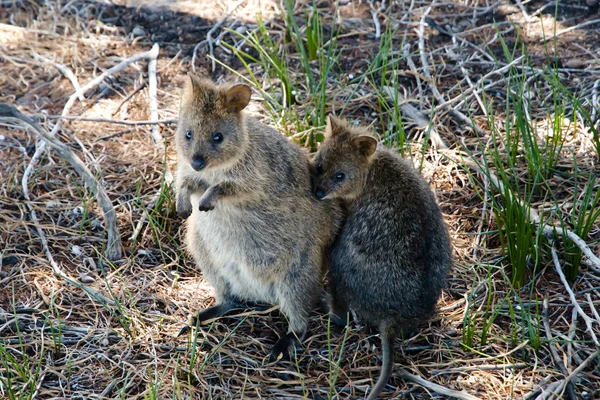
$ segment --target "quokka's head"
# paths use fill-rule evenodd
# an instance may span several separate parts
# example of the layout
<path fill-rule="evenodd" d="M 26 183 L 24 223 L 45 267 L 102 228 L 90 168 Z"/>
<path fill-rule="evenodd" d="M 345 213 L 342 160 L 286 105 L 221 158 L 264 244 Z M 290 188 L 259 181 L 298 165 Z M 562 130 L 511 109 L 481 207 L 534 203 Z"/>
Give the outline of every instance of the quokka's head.
<path fill-rule="evenodd" d="M 192 168 L 197 171 L 228 165 L 235 162 L 243 153 L 247 138 L 247 133 L 244 128 L 242 111 L 250 101 L 251 89 L 244 84 L 216 86 L 212 81 L 189 74 L 182 95 L 180 106 L 176 140 L 178 162 L 189 162 Z"/>
<path fill-rule="evenodd" d="M 311 169 L 314 195 L 319 199 L 340 198 L 350 200 L 357 197 L 362 191 L 372 157 L 377 147 L 377 141 L 366 128 L 350 126 L 345 120 L 339 119 L 333 116 L 329 116 L 325 133 L 325 140 L 321 145 L 311 164 Z"/>

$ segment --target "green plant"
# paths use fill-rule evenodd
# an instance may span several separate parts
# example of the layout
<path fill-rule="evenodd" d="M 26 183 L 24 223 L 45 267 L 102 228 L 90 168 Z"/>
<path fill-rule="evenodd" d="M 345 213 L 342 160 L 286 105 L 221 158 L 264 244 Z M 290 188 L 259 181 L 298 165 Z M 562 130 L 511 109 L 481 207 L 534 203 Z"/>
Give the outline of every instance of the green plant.
<path fill-rule="evenodd" d="M 399 44 L 396 39 L 397 31 L 388 25 L 380 39 L 379 50 L 375 57 L 367 74 L 376 87 L 376 94 L 379 107 L 383 112 L 379 113 L 379 118 L 384 134 L 384 140 L 387 146 L 397 148 L 400 153 L 404 156 L 406 150 L 405 146 L 406 136 L 400 108 L 400 87 L 398 71 L 403 57 L 393 57 L 399 52 L 394 50 L 394 45 L 398 48 L 402 48 L 405 41 L 405 36 Z M 427 146 L 423 145 L 423 151 L 426 151 Z M 424 140 L 424 145 L 428 141 Z"/>
<path fill-rule="evenodd" d="M 578 195 L 577 190 L 577 176 L 575 176 L 575 188 L 573 209 L 570 214 L 570 223 L 575 234 L 585 240 L 588 236 L 591 230 L 600 218 L 600 189 L 598 189 L 598 174 L 590 173 L 588 177 L 582 193 Z M 565 275 L 570 282 L 575 282 L 583 255 L 581 249 L 567 236 L 563 237 L 564 242 L 564 246 L 567 263 L 565 270 Z M 565 225 L 561 217 L 563 229 L 569 229 Z"/>
<path fill-rule="evenodd" d="M 328 346 L 329 370 L 329 399 L 335 398 L 335 387 L 339 373 L 341 361 L 344 351 L 345 345 L 348 335 L 350 328 L 350 322 L 348 319 L 344 332 L 344 336 L 342 342 L 340 346 L 339 356 L 335 364 L 332 358 L 333 354 L 331 344 L 331 319 L 328 318 L 327 330 Z"/>

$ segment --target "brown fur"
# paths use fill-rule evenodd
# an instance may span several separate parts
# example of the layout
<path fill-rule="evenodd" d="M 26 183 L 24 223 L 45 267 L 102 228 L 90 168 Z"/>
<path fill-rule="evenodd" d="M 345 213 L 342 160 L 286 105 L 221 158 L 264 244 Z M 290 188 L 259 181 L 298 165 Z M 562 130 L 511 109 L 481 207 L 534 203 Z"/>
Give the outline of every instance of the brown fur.
<path fill-rule="evenodd" d="M 290 322 L 290 331 L 271 349 L 271 359 L 275 358 L 304 335 L 309 313 L 317 300 L 321 290 L 325 253 L 334 239 L 339 219 L 339 212 L 332 202 L 319 202 L 312 196 L 307 154 L 274 130 L 245 115 L 242 111 L 250 99 L 250 89 L 244 85 L 228 85 L 216 86 L 210 81 L 191 76 L 183 91 L 176 139 L 178 160 L 176 178 L 177 212 L 187 219 L 187 248 L 216 292 L 216 305 L 199 313 L 199 322 L 225 314 L 240 300 L 278 304 Z M 204 167 L 196 169 L 192 167 L 194 160 L 203 159 Z M 214 139 L 217 132 L 223 137 L 217 144 Z"/>
<path fill-rule="evenodd" d="M 353 310 L 361 320 L 380 328 L 383 347 L 383 364 L 381 376 L 368 398 L 373 400 L 384 388 L 393 368 L 393 343 L 397 332 L 402 329 L 411 329 L 433 313 L 451 264 L 451 249 L 449 237 L 438 206 L 428 185 L 409 162 L 405 161 L 396 153 L 382 147 L 377 148 L 377 142 L 365 128 L 352 126 L 334 117 L 330 117 L 324 142 L 315 157 L 313 169 L 316 197 L 327 199 L 343 198 L 348 213 L 346 222 L 331 251 L 330 268 L 328 272 L 331 300 L 331 316 L 337 323 L 345 324 L 348 311 Z"/>

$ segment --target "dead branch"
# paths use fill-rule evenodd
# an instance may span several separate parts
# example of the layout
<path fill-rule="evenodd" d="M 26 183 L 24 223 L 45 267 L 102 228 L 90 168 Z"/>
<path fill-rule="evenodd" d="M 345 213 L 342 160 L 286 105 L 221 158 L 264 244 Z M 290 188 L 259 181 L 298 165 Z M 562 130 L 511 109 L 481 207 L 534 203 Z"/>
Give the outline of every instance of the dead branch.
<path fill-rule="evenodd" d="M 541 391 L 542 393 L 534 400 L 547 400 L 555 398 L 559 398 L 565 386 L 575 379 L 592 361 L 600 356 L 600 350 L 597 350 L 579 365 L 573 372 L 563 379 L 552 383 L 545 387 L 541 386 L 536 389 L 536 390 L 525 396 L 521 399 L 527 399 L 531 398 Z"/>
<path fill-rule="evenodd" d="M 150 59 L 148 67 L 149 75 L 149 93 L 150 99 L 151 119 L 158 120 L 157 87 L 156 66 L 158 53 L 158 46 L 156 43 L 153 47 L 156 51 L 155 57 Z M 162 184 L 158 191 L 153 197 L 137 224 L 129 240 L 133 242 L 136 240 L 144 224 L 148 218 L 148 211 L 154 208 L 162 190 Z M 152 126 L 152 134 L 156 145 L 160 153 L 164 155 L 165 150 L 164 141 L 159 131 L 157 123 Z M 165 178 L 165 184 L 170 185 L 173 180 L 172 174 L 168 171 L 166 171 Z"/>
<path fill-rule="evenodd" d="M 554 364 L 558 367 L 565 377 L 568 376 L 568 372 L 559 355 L 555 347 L 555 343 L 552 334 L 549 320 L 548 309 L 548 300 L 546 297 L 543 301 L 543 324 L 546 332 L 546 336 L 548 340 L 548 345 Z M 576 395 L 572 384 L 568 383 L 566 387 L 568 396 L 570 400 L 578 400 Z"/>
<path fill-rule="evenodd" d="M 387 1 L 383 0 L 379 8 L 376 9 L 374 6 L 374 0 L 369 0 L 368 2 L 370 6 L 370 11 L 374 24 L 376 30 L 375 37 L 378 40 L 381 36 L 381 25 L 378 18 L 378 13 L 385 11 L 386 6 L 386 2 Z"/>
<path fill-rule="evenodd" d="M 45 63 L 48 63 L 52 65 L 58 70 L 66 77 L 70 80 L 76 92 L 80 94 L 77 97 L 79 101 L 84 101 L 84 96 L 80 92 L 81 88 L 77 78 L 71 70 L 71 69 L 61 64 L 57 63 L 38 54 L 34 52 L 32 55 L 34 58 Z"/>
<path fill-rule="evenodd" d="M 592 361 L 600 356 L 600 350 L 597 350 L 579 365 L 572 373 L 567 376 L 564 380 L 560 381 L 559 380 L 560 384 L 558 392 L 562 392 L 563 388 L 567 385 L 583 371 Z"/>
<path fill-rule="evenodd" d="M 429 136 L 433 146 L 454 162 L 460 165 L 464 164 L 470 169 L 488 178 L 491 184 L 500 192 L 504 193 L 504 185 L 492 171 L 486 171 L 470 156 L 461 152 L 451 150 L 446 143 L 433 126 L 426 115 L 413 106 L 406 102 L 401 93 L 390 87 L 383 87 L 382 89 L 391 101 L 396 101 L 404 115 L 412 120 L 421 128 L 429 132 Z M 588 265 L 597 272 L 600 272 L 600 258 L 594 255 L 587 243 L 575 233 L 561 227 L 548 225 L 542 222 L 538 212 L 530 206 L 529 211 L 529 217 L 531 221 L 542 228 L 545 235 L 552 238 L 555 234 L 562 237 L 567 236 L 586 256 L 588 260 Z M 524 206 L 523 202 L 519 199 L 512 199 L 517 201 Z M 457 154 L 460 158 L 455 158 Z"/>
<path fill-rule="evenodd" d="M 530 365 L 526 363 L 516 363 L 512 364 L 503 364 L 495 365 L 491 364 L 487 365 L 477 365 L 460 367 L 443 369 L 436 369 L 429 371 L 433 375 L 437 375 L 457 373 L 471 372 L 473 371 L 496 370 L 519 369 L 526 368 Z"/>
<path fill-rule="evenodd" d="M 419 376 L 408 373 L 405 369 L 401 369 L 397 375 L 402 379 L 416 383 L 439 394 L 446 396 L 463 400 L 479 400 L 479 398 L 462 391 L 458 391 L 446 388 L 438 384 L 434 383 Z"/>
<path fill-rule="evenodd" d="M 0 117 L 7 122 L 11 122 L 34 131 L 41 138 L 60 156 L 72 165 L 75 170 L 82 178 L 86 184 L 94 194 L 104 213 L 105 224 L 105 228 L 107 232 L 107 243 L 105 255 L 108 260 L 112 261 L 121 259 L 123 252 L 121 244 L 116 215 L 116 213 L 108 196 L 99 182 L 76 154 L 67 146 L 54 137 L 44 128 L 31 119 L 20 112 L 15 107 L 4 103 L 0 103 Z"/>
<path fill-rule="evenodd" d="M 555 246 L 553 244 L 551 251 L 554 264 L 556 270 L 560 277 L 562 283 L 566 290 L 569 295 L 570 300 L 574 307 L 584 320 L 586 324 L 587 330 L 590 334 L 596 346 L 600 346 L 600 342 L 599 342 L 592 325 L 594 321 L 588 316 L 585 313 L 578 303 L 574 293 L 571 288 L 569 283 L 566 278 L 562 269 Z"/>
<path fill-rule="evenodd" d="M 177 123 L 177 119 L 163 120 L 145 120 L 135 121 L 119 120 L 99 118 L 72 116 L 50 115 L 46 116 L 40 116 L 49 119 L 62 119 L 72 121 L 76 121 L 93 122 L 113 124 L 122 125 L 134 126 L 149 125 L 165 125 Z"/>
<path fill-rule="evenodd" d="M 63 119 L 68 116 L 69 111 L 73 106 L 77 98 L 81 96 L 85 96 L 85 93 L 98 85 L 106 78 L 120 71 L 133 63 L 149 57 L 153 54 L 151 49 L 150 51 L 139 53 L 122 61 L 122 62 L 112 67 L 105 71 L 100 75 L 93 79 L 70 96 L 62 110 L 61 117 L 55 125 L 50 133 L 53 138 L 61 128 Z M 28 186 L 28 180 L 32 173 L 34 168 L 45 149 L 45 140 L 38 144 L 38 145 L 34 154 L 25 170 L 22 180 L 22 185 L 24 188 Z"/>
<path fill-rule="evenodd" d="M 448 108 L 458 101 L 463 99 L 466 96 L 474 92 L 476 95 L 478 91 L 481 87 L 481 84 L 492 76 L 495 75 L 500 75 L 504 72 L 517 64 L 523 60 L 524 56 L 518 57 L 508 64 L 496 70 L 491 71 L 483 76 L 474 84 L 468 89 L 462 92 L 461 95 L 449 100 L 443 102 L 439 104 L 434 108 L 434 112 L 438 112 L 443 109 Z"/>
<path fill-rule="evenodd" d="M 148 58 L 148 81 L 149 101 L 151 120 L 158 120 L 158 111 L 157 88 L 157 60 L 159 53 L 159 45 L 155 43 L 152 48 Z M 152 135 L 156 145 L 161 152 L 164 152 L 164 140 L 161 135 L 158 124 L 152 124 Z"/>
<path fill-rule="evenodd" d="M 137 54 L 124 60 L 120 63 L 110 68 L 78 89 L 71 95 L 63 108 L 60 118 L 49 133 L 43 129 L 36 128 L 37 124 L 31 125 L 32 129 L 36 130 L 44 140 L 38 143 L 36 150 L 24 172 L 21 182 L 23 192 L 27 202 L 31 201 L 28 188 L 28 180 L 32 173 L 34 168 L 45 149 L 46 142 L 52 145 L 50 139 L 54 138 L 62 126 L 62 122 L 68 115 L 76 100 L 81 96 L 85 96 L 85 93 L 99 84 L 106 78 L 120 71 L 133 63 L 143 59 L 147 59 L 156 53 L 156 48 L 155 49 Z M 118 229 L 114 231 L 108 231 L 111 236 L 108 237 L 107 258 L 113 260 L 121 258 L 122 250 L 118 233 Z M 30 207 L 32 220 L 40 233 L 39 221 L 34 210 Z M 107 219 L 107 230 L 109 229 L 108 218 L 114 218 L 114 225 L 116 229 L 116 216 L 110 214 L 105 216 Z M 90 181 L 90 187 L 93 191 L 102 186 L 94 185 L 94 181 Z M 111 203 L 106 195 L 106 202 L 100 204 L 104 207 Z M 55 141 L 59 149 L 62 143 Z M 44 137 L 41 132 L 47 133 L 48 137 Z M 111 204 L 110 208 L 114 214 L 114 210 Z M 79 172 L 82 174 L 84 170 L 82 168 Z M 90 171 L 82 164 L 85 170 Z"/>
<path fill-rule="evenodd" d="M 600 19 L 596 19 L 594 20 L 590 20 L 574 26 L 569 27 L 557 32 L 555 34 L 548 37 L 544 37 L 540 39 L 540 42 L 543 42 L 557 38 L 559 36 L 570 32 L 576 30 L 583 28 L 583 27 L 598 23 L 600 23 Z"/>
<path fill-rule="evenodd" d="M 194 47 L 192 55 L 192 59 L 191 63 L 193 72 L 196 72 L 196 55 L 200 47 L 208 43 L 209 49 L 209 53 L 211 57 L 212 65 L 212 71 L 216 70 L 215 69 L 214 52 L 214 42 L 212 36 L 226 21 L 237 8 L 247 0 L 239 0 L 231 6 L 223 18 L 216 23 L 207 33 L 206 39 L 200 42 Z"/>
<path fill-rule="evenodd" d="M 431 10 L 431 5 L 425 11 L 421 19 L 417 33 L 419 39 L 418 44 L 423 73 L 426 78 L 434 96 L 439 103 L 445 103 L 444 99 L 431 76 L 425 50 L 424 32 L 427 16 Z M 454 108 L 450 108 L 448 112 L 462 122 L 472 127 L 473 130 L 480 136 L 485 136 L 485 132 L 475 124 L 472 120 L 462 113 Z"/>

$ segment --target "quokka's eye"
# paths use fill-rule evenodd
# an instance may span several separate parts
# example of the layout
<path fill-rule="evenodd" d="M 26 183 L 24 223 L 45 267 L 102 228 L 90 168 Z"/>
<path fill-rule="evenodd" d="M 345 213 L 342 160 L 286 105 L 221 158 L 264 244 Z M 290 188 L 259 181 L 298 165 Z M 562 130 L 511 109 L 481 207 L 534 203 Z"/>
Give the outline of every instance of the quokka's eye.
<path fill-rule="evenodd" d="M 185 135 L 187 140 L 191 140 L 193 136 L 192 133 L 192 131 L 191 130 L 187 130 Z"/>
<path fill-rule="evenodd" d="M 213 142 L 218 143 L 222 142 L 223 140 L 223 135 L 219 132 L 218 132 L 214 134 L 212 138 Z"/>
<path fill-rule="evenodd" d="M 319 162 L 316 167 L 316 170 L 318 174 L 322 174 L 323 172 L 323 164 L 320 162 Z"/>
<path fill-rule="evenodd" d="M 342 172 L 338 172 L 335 176 L 335 180 L 338 182 L 342 182 L 345 178 L 345 174 Z"/>

